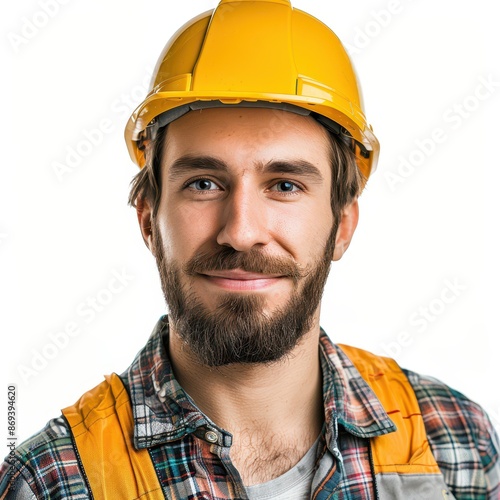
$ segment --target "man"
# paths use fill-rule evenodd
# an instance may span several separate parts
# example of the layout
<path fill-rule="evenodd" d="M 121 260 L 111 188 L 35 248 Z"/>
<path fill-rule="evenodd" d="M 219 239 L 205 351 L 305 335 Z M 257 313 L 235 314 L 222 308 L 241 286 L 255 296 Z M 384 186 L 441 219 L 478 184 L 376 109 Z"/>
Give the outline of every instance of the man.
<path fill-rule="evenodd" d="M 163 51 L 153 77 L 152 91 L 131 117 L 125 135 L 133 159 L 142 169 L 131 185 L 130 203 L 136 206 L 142 237 L 156 259 L 170 316 L 161 318 L 147 344 L 124 374 L 109 377 L 8 457 L 2 468 L 1 498 L 277 498 L 281 499 L 310 498 L 497 498 L 500 494 L 499 442 L 485 413 L 475 404 L 438 381 L 401 370 L 394 362 L 351 347 L 333 345 L 319 325 L 320 299 L 332 260 L 339 260 L 350 244 L 358 219 L 358 197 L 378 158 L 378 143 L 364 117 L 355 76 L 342 44 L 328 28 L 303 12 L 292 10 L 288 0 L 248 1 L 221 1 L 214 13 L 200 15 L 178 32 Z"/>

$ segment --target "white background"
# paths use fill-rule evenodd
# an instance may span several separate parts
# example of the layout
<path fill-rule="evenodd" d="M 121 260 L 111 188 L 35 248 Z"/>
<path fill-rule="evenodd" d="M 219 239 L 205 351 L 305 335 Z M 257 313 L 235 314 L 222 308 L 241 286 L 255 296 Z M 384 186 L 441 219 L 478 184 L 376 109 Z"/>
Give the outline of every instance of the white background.
<path fill-rule="evenodd" d="M 216 0 L 192 0 L 188 2 L 67 0 L 65 5 L 52 1 L 51 17 L 43 16 L 42 1 L 9 2 L 1 19 L 1 112 L 2 154 L 0 187 L 1 383 L 5 403 L 8 383 L 17 385 L 18 435 L 24 440 L 111 371 L 123 372 L 147 339 L 164 306 L 154 262 L 140 238 L 134 211 L 127 207 L 128 184 L 136 171 L 123 142 L 123 130 L 131 110 L 142 100 L 156 59 L 170 35 L 189 18 L 216 5 Z M 499 229 L 498 115 L 500 111 L 497 20 L 489 1 L 423 0 L 371 0 L 363 2 L 296 0 L 293 4 L 321 18 L 348 45 L 363 86 L 367 115 L 383 147 L 379 166 L 361 199 L 361 219 L 353 243 L 344 258 L 333 267 L 323 304 L 323 326 L 334 340 L 395 356 L 402 366 L 438 377 L 485 406 L 496 426 L 500 428 L 500 396 L 498 391 Z M 72 171 L 56 176 L 54 163 L 65 163 L 69 148 L 75 148 L 85 140 L 85 133 L 103 125 L 108 124 L 102 139 Z M 419 164 L 394 186 L 387 176 L 397 174 L 403 157 Z M 105 291 L 114 272 L 127 275 L 122 292 L 111 295 Z M 91 318 L 86 301 L 92 296 L 111 301 Z M 436 128 L 441 129 L 441 143 L 431 147 L 428 142 Z M 30 38 L 21 39 L 29 21 L 46 26 L 31 28 Z M 460 119 L 455 107 L 466 104 L 469 116 Z M 77 325 L 77 335 L 60 334 L 72 323 Z M 427 144 L 428 155 L 418 154 L 417 140 Z M 0 437 L 4 431 L 6 410 L 0 409 Z M 56 333 L 63 344 L 53 346 Z M 431 308 L 426 320 L 421 308 Z M 481 82 L 492 81 L 488 92 Z M 483 101 L 473 97 L 478 88 Z"/>

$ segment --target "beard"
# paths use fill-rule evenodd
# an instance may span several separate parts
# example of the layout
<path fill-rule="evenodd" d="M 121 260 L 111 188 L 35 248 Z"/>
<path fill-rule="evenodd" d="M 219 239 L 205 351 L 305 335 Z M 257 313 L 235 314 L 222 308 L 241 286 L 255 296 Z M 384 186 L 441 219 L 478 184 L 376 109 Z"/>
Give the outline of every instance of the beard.
<path fill-rule="evenodd" d="M 152 224 L 153 248 L 160 276 L 162 288 L 174 330 L 203 365 L 217 367 L 237 363 L 255 363 L 266 364 L 278 361 L 287 356 L 311 328 L 327 279 L 335 246 L 336 224 L 332 229 L 324 247 L 324 251 L 314 264 L 303 270 L 292 258 L 270 256 L 260 251 L 239 252 L 229 247 L 219 247 L 209 252 L 198 252 L 182 267 L 174 260 L 165 258 L 163 242 L 156 221 Z M 239 295 L 232 293 L 221 294 L 214 310 L 208 310 L 188 285 L 183 286 L 181 278 L 183 274 L 189 278 L 209 271 L 237 269 L 249 272 L 283 276 L 291 280 L 294 288 L 284 306 L 276 308 L 272 313 L 264 313 L 266 298 L 256 294 Z"/>

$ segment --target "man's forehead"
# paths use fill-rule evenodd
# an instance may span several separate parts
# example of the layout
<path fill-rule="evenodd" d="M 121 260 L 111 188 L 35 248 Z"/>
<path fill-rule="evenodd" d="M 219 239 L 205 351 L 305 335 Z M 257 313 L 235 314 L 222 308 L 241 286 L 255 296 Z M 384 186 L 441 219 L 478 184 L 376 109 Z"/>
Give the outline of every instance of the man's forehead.
<path fill-rule="evenodd" d="M 312 163 L 328 160 L 330 156 L 330 143 L 327 130 L 318 123 L 313 118 L 279 110 L 236 108 L 222 109 L 221 108 L 192 111 L 171 123 L 168 127 L 166 137 L 164 160 L 170 167 L 176 160 L 208 157 L 217 158 L 223 161 L 246 162 L 255 169 L 265 170 L 265 166 L 272 160 L 292 160 L 296 163 L 302 161 Z M 187 164 L 185 160 L 180 164 Z"/>

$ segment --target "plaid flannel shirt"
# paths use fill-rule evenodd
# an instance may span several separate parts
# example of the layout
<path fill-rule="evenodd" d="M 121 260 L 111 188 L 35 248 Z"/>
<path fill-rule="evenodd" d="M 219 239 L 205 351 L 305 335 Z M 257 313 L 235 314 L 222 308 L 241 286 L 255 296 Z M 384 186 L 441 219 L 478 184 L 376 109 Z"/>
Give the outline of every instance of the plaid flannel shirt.
<path fill-rule="evenodd" d="M 168 328 L 167 318 L 162 316 L 148 342 L 125 373 L 121 377 L 129 392 L 134 416 L 134 443 L 136 447 L 148 449 L 166 498 L 174 500 L 201 499 L 247 499 L 246 493 L 240 477 L 230 458 L 231 435 L 218 427 L 200 412 L 175 379 L 164 346 Z M 346 355 L 321 331 L 320 350 L 323 375 L 325 422 L 310 496 L 319 500 L 334 499 L 377 499 L 370 458 L 370 438 L 392 431 L 394 425 L 369 387 Z M 500 499 L 500 476 L 499 441 L 487 416 L 479 406 L 437 380 L 405 371 L 416 393 L 423 415 L 430 445 L 447 484 L 456 499 Z M 82 499 L 91 498 L 66 421 L 61 417 L 50 421 L 44 429 L 25 442 L 2 465 L 0 472 L 0 499 Z M 206 437 L 208 430 L 217 433 L 218 443 L 209 442 Z M 103 467 L 113 467 L 112 453 Z"/>

